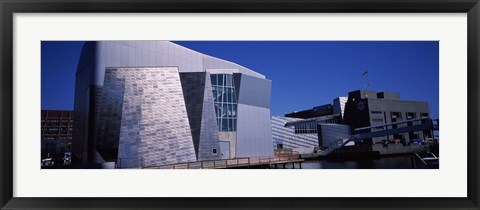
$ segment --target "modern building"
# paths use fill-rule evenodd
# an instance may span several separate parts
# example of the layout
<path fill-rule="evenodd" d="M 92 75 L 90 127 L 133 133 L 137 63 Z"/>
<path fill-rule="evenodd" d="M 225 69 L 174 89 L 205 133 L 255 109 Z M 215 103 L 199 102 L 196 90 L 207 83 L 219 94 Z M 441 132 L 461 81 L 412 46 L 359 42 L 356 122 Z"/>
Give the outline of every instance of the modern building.
<path fill-rule="evenodd" d="M 291 120 L 285 123 L 285 126 L 294 129 L 294 134 L 303 135 L 307 134 L 316 136 L 317 140 L 317 147 L 326 147 L 336 141 L 337 137 L 349 135 L 350 134 L 349 127 L 345 128 L 345 126 L 331 126 L 334 125 L 343 123 L 344 112 L 345 110 L 345 105 L 347 101 L 347 97 L 338 97 L 333 100 L 331 104 L 326 104 L 314 107 L 308 110 L 298 111 L 286 114 L 285 117 L 289 117 Z"/>
<path fill-rule="evenodd" d="M 400 96 L 399 93 L 391 92 L 379 92 L 364 90 L 358 90 L 356 91 L 349 92 L 348 100 L 345 106 L 345 112 L 344 123 L 350 125 L 355 129 L 369 127 L 373 127 L 369 129 L 363 129 L 362 132 L 372 132 L 381 130 L 392 129 L 409 126 L 418 125 L 422 123 L 421 121 L 411 121 L 415 119 L 425 119 L 430 117 L 429 112 L 429 107 L 427 102 L 419 101 L 414 101 L 400 100 Z M 404 133 L 398 133 L 394 135 L 390 135 L 365 139 L 364 142 L 370 144 L 380 143 L 383 141 L 402 141 L 406 143 L 411 143 L 415 139 L 420 139 L 424 140 L 432 137 L 431 130 L 425 130 L 423 131 L 415 131 Z M 387 124 L 391 124 L 387 126 L 374 127 L 380 125 L 385 125 Z M 410 122 L 400 123 L 397 122 L 409 121 Z"/>
<path fill-rule="evenodd" d="M 272 130 L 272 135 L 274 148 L 281 149 L 304 148 L 311 148 L 318 147 L 319 143 L 318 142 L 317 134 L 306 133 L 300 134 L 296 134 L 294 127 L 285 127 L 286 123 L 298 120 L 299 119 L 290 118 L 279 116 L 271 116 Z"/>
<path fill-rule="evenodd" d="M 310 109 L 300 111 L 296 111 L 291 113 L 285 114 L 285 117 L 300 119 L 311 119 L 319 117 L 322 118 L 328 117 L 334 120 L 328 122 L 332 123 L 337 122 L 341 122 L 343 119 L 345 108 L 345 104 L 347 103 L 348 97 L 338 97 L 333 100 L 331 104 L 326 104 L 314 107 Z"/>
<path fill-rule="evenodd" d="M 72 148 L 75 160 L 82 164 L 93 163 L 115 162 L 122 167 L 135 167 L 170 164 L 200 160 L 273 155 L 270 118 L 270 102 L 271 82 L 263 75 L 237 64 L 197 52 L 168 41 L 99 41 L 86 43 L 83 48 L 77 71 L 75 93 L 75 134 Z"/>
<path fill-rule="evenodd" d="M 71 155 L 71 150 L 73 134 L 73 111 L 69 110 L 41 110 L 41 160 L 50 159 L 55 161 L 59 164 L 64 165 L 64 160 L 66 160 L 65 164 L 69 163 Z"/>
<path fill-rule="evenodd" d="M 318 135 L 319 147 L 327 147 L 341 139 L 361 137 L 369 137 L 355 143 L 371 145 L 389 142 L 410 144 L 416 139 L 424 140 L 432 137 L 430 122 L 427 122 L 429 117 L 429 109 L 428 102 L 400 100 L 400 93 L 388 92 L 378 92 L 366 90 L 349 91 L 348 97 L 340 97 L 333 100 L 333 103 L 315 107 L 311 109 L 291 113 L 284 115 L 287 117 L 296 118 L 297 120 L 285 123 L 285 126 L 294 128 L 296 133 L 300 134 L 309 133 Z M 365 134 L 359 135 L 353 136 L 356 134 Z"/>

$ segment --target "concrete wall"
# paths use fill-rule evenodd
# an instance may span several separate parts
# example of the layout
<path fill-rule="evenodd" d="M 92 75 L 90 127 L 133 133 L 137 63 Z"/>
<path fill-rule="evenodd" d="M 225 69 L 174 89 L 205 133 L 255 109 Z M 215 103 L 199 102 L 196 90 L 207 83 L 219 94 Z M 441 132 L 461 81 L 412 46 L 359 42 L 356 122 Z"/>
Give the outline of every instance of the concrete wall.
<path fill-rule="evenodd" d="M 393 95 L 393 99 L 368 99 L 368 107 L 370 111 L 370 124 L 372 125 L 392 123 L 392 112 L 398 112 L 400 115 L 396 122 L 403 121 L 407 120 L 407 113 L 414 113 L 416 117 L 414 118 L 420 118 L 422 113 L 426 113 L 429 114 L 429 108 L 427 102 L 415 101 L 409 101 L 394 99 L 398 96 Z M 372 138 L 373 142 L 380 142 L 383 140 L 388 140 L 392 141 L 395 137 L 391 135 L 389 136 Z M 424 131 L 417 131 L 411 133 L 418 135 L 420 139 L 423 139 Z M 413 139 L 406 133 L 401 135 L 408 142 L 413 141 Z M 396 125 L 399 127 L 407 126 L 407 123 L 405 123 Z M 389 128 L 393 128 L 390 125 Z"/>
<path fill-rule="evenodd" d="M 384 124 L 392 123 L 392 113 L 396 111 L 399 115 L 395 122 L 408 120 L 407 117 L 407 113 L 415 113 L 415 118 L 420 118 L 423 112 L 429 115 L 428 102 L 400 100 L 400 97 L 398 93 L 383 92 L 377 93 L 374 91 L 354 91 L 349 93 L 349 98 L 345 108 L 345 115 L 344 122 L 351 125 L 355 128 L 365 127 Z M 418 131 L 416 132 L 399 134 L 396 138 L 400 138 L 404 139 L 408 142 L 413 140 L 413 136 L 417 135 L 421 139 L 429 132 Z M 382 137 L 376 137 L 371 139 L 372 142 L 367 141 L 367 143 L 379 143 L 383 140 L 393 141 L 395 137 L 392 135 Z M 407 123 L 394 125 L 400 127 L 407 126 Z M 388 126 L 388 130 L 394 127 L 392 126 Z M 375 128 L 371 131 L 377 130 L 382 128 Z M 363 131 L 368 133 L 368 130 Z"/>

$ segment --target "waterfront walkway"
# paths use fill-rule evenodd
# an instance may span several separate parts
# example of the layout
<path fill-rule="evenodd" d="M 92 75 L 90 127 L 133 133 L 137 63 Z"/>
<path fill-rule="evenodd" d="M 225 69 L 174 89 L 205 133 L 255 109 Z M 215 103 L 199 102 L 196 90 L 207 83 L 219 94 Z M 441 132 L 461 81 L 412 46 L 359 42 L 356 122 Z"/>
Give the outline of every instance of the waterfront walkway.
<path fill-rule="evenodd" d="M 286 156 L 262 157 L 244 157 L 228 159 L 214 160 L 208 160 L 192 162 L 172 164 L 167 165 L 153 166 L 145 166 L 141 168 L 146 169 L 211 169 L 244 168 L 269 167 L 274 168 L 285 167 L 286 164 L 291 163 L 294 167 L 297 162 L 301 169 L 301 164 L 305 159 L 300 159 L 299 155 L 284 155 Z"/>

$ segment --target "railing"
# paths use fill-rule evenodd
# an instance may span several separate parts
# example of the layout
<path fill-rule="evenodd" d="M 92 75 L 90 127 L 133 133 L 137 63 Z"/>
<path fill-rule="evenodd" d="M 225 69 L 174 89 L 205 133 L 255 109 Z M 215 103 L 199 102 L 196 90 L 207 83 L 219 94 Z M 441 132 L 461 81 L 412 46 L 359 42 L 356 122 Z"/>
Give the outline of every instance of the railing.
<path fill-rule="evenodd" d="M 205 160 L 193 162 L 180 163 L 164 165 L 156 166 L 142 166 L 143 169 L 219 169 L 226 168 L 247 167 L 259 165 L 263 165 L 281 162 L 284 161 L 288 161 L 299 160 L 299 155 L 289 155 L 287 156 L 276 156 L 272 157 L 268 156 L 258 157 L 242 157 L 230 159 L 209 160 Z"/>
<path fill-rule="evenodd" d="M 350 139 L 340 139 L 342 140 L 338 140 L 335 144 L 330 145 L 329 147 L 325 149 L 321 155 L 325 156 L 342 147 L 346 144 L 352 140 Z"/>

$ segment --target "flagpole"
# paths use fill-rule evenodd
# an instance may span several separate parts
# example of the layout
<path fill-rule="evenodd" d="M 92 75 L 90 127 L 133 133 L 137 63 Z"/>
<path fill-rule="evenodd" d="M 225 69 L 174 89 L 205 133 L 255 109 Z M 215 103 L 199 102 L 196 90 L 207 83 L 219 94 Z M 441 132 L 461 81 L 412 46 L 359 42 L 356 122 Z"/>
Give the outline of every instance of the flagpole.
<path fill-rule="evenodd" d="M 363 84 L 363 88 L 364 86 L 365 90 L 368 90 L 368 87 L 371 86 L 371 82 L 368 76 L 368 70 L 364 71 L 361 75 L 362 77 L 365 76 L 366 78 L 366 82 L 368 83 Z"/>

